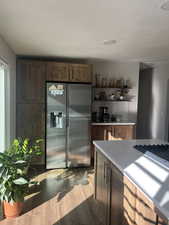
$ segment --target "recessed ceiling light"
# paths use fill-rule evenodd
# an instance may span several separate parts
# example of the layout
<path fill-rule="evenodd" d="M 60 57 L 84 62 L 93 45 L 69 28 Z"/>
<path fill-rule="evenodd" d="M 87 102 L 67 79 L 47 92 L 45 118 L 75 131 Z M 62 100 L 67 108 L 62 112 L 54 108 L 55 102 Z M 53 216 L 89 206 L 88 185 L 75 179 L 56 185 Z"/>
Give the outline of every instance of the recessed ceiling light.
<path fill-rule="evenodd" d="M 118 42 L 115 40 L 104 40 L 103 44 L 104 42 L 104 45 L 109 45 L 116 44 Z"/>
<path fill-rule="evenodd" d="M 169 11 L 169 1 L 164 2 L 161 6 L 161 9 L 164 10 Z"/>

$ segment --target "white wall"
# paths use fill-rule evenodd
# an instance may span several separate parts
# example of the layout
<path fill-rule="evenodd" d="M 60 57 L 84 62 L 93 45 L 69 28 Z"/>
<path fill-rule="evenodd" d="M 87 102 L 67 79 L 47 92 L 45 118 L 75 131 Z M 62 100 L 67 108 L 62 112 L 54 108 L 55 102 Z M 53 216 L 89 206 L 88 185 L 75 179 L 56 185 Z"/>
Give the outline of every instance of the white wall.
<path fill-rule="evenodd" d="M 116 78 L 118 79 L 123 77 L 125 79 L 130 79 L 132 84 L 133 89 L 130 91 L 130 95 L 136 96 L 133 98 L 132 102 L 128 103 L 121 102 L 111 104 L 110 102 L 109 107 L 109 112 L 112 113 L 127 115 L 125 119 L 129 118 L 127 119 L 135 122 L 137 117 L 137 111 L 138 95 L 138 91 L 139 71 L 139 63 L 133 62 L 92 62 L 93 66 L 93 74 L 98 73 L 104 76 Z"/>
<path fill-rule="evenodd" d="M 9 128 L 10 132 L 7 137 L 11 142 L 15 135 L 15 124 L 16 118 L 15 114 L 16 110 L 15 91 L 16 73 L 16 57 L 14 53 L 3 39 L 0 36 L 0 58 L 6 62 L 8 64 L 9 68 L 10 79 L 10 83 L 9 87 L 7 87 L 9 91 L 10 95 L 10 119 L 9 123 L 10 129 Z"/>
<path fill-rule="evenodd" d="M 168 136 L 169 118 L 169 63 L 163 63 L 156 65 L 154 69 L 152 85 L 152 137 L 164 140 L 168 140 Z"/>
<path fill-rule="evenodd" d="M 4 121 L 5 115 L 5 106 L 4 102 L 5 98 L 5 84 L 4 79 L 5 81 L 4 76 L 4 71 L 3 67 L 2 69 L 0 64 L 0 66 L 0 100 L 1 104 L 0 119 L 0 132 L 1 136 L 0 137 L 0 152 L 3 152 L 5 147 L 5 119 Z M 1 62 L 0 63 L 1 64 Z"/>

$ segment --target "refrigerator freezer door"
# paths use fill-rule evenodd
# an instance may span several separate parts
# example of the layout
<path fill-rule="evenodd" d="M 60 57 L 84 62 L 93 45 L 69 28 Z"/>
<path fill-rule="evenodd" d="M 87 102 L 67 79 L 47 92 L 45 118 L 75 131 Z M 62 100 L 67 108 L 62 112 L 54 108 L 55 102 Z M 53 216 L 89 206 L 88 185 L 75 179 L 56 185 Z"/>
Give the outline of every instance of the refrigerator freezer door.
<path fill-rule="evenodd" d="M 68 113 L 69 117 L 68 138 L 68 167 L 81 167 L 90 166 L 90 133 L 91 111 L 91 85 L 74 84 L 70 84 L 68 87 L 68 98 L 69 106 Z"/>
<path fill-rule="evenodd" d="M 47 121 L 46 128 L 46 167 L 47 169 L 58 168 L 65 168 L 66 166 L 66 134 L 67 136 L 66 127 L 66 113 L 67 115 L 66 106 L 67 103 L 66 100 L 67 95 L 66 90 L 66 85 L 64 84 L 52 83 L 47 83 L 46 89 L 47 95 L 47 114 L 46 123 Z"/>

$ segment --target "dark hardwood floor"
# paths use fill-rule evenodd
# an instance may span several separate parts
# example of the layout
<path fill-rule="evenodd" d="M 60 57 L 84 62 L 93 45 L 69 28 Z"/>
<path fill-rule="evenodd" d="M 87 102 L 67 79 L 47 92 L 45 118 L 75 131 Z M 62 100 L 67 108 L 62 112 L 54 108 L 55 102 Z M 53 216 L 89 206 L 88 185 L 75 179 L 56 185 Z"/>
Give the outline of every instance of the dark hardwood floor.
<path fill-rule="evenodd" d="M 99 222 L 99 213 L 98 209 L 97 204 L 93 197 L 93 170 L 87 169 L 74 169 L 72 170 L 54 170 L 46 171 L 42 172 L 35 176 L 35 180 L 40 182 L 39 186 L 32 187 L 29 194 L 25 199 L 25 203 L 23 212 L 21 216 L 15 219 L 1 219 L 0 225 L 104 225 Z"/>

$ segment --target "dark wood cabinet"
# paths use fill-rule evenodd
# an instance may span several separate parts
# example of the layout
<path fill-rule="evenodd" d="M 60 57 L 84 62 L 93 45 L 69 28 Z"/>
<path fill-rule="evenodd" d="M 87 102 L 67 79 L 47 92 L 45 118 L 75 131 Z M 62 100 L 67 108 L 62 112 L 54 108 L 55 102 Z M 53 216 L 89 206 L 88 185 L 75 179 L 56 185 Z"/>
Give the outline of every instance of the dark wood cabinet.
<path fill-rule="evenodd" d="M 70 64 L 69 67 L 69 76 L 70 82 L 80 82 L 91 83 L 92 81 L 92 76 L 91 65 L 83 64 Z"/>
<path fill-rule="evenodd" d="M 91 66 L 87 64 L 72 64 L 64 63 L 52 62 L 48 62 L 47 65 L 47 80 L 51 81 L 70 82 L 77 82 L 92 83 L 92 75 Z"/>
<path fill-rule="evenodd" d="M 17 115 L 16 122 L 16 131 L 17 137 L 32 138 L 44 138 L 45 136 L 45 115 L 44 104 L 17 104 L 17 110 L 16 117 Z"/>
<path fill-rule="evenodd" d="M 107 140 L 108 138 L 107 134 L 108 135 L 107 131 L 108 127 L 109 126 L 101 126 L 97 125 L 95 126 L 91 126 L 91 141 L 93 142 L 95 140 Z M 92 142 L 91 145 L 91 156 L 92 162 L 93 164 L 94 156 L 94 146 Z"/>
<path fill-rule="evenodd" d="M 133 139 L 134 137 L 134 126 L 132 125 L 96 125 L 92 126 L 92 140 L 126 140 Z"/>
<path fill-rule="evenodd" d="M 17 69 L 16 88 L 16 102 L 19 103 L 44 103 L 45 101 L 45 90 L 46 70 L 46 65 L 42 62 L 36 61 L 18 60 L 17 63 Z"/>
<path fill-rule="evenodd" d="M 17 62 L 16 95 L 16 103 L 17 101 L 16 110 L 16 136 L 23 138 L 28 138 L 33 141 L 40 138 L 45 138 L 45 92 L 46 70 L 46 62 L 37 61 L 33 60 L 34 61 L 26 60 L 18 60 Z M 39 157 L 32 162 L 34 164 L 44 164 L 44 153 L 43 155 L 40 160 Z M 41 145 L 43 152 L 45 152 L 45 142 Z"/>
<path fill-rule="evenodd" d="M 110 207 L 109 220 L 110 220 L 109 224 L 112 225 L 122 225 L 123 223 L 123 176 L 120 172 L 120 171 L 116 169 L 117 168 L 112 165 L 111 166 L 111 184 L 110 191 L 111 189 L 110 196 Z"/>
<path fill-rule="evenodd" d="M 129 140 L 134 138 L 134 126 L 130 125 L 117 125 L 119 126 L 114 126 L 114 139 L 121 140 Z"/>
<path fill-rule="evenodd" d="M 123 175 L 113 166 L 111 164 L 102 154 L 96 152 L 95 163 L 95 197 L 98 202 L 99 208 L 99 214 L 100 214 L 99 218 L 101 223 L 105 225 L 122 225 L 123 223 Z"/>
<path fill-rule="evenodd" d="M 92 142 L 96 140 L 129 140 L 134 138 L 135 136 L 135 126 L 133 125 L 93 125 L 92 128 L 91 134 L 91 138 Z M 94 146 L 95 145 L 91 144 L 91 155 L 93 161 L 94 155 Z"/>
<path fill-rule="evenodd" d="M 105 225 L 108 225 L 109 223 L 109 210 L 108 210 L 110 206 L 109 207 L 110 201 L 109 202 L 110 196 L 110 180 L 111 182 L 110 169 L 109 163 L 101 154 L 97 154 L 96 152 L 96 166 L 95 170 L 96 172 L 95 181 L 97 188 L 95 191 L 95 197 L 98 201 L 99 205 L 99 214 L 100 212 L 99 218 L 101 223 Z"/>
<path fill-rule="evenodd" d="M 114 126 L 110 126 L 107 130 L 108 141 L 109 140 L 129 140 L 134 138 L 134 126 L 132 125 L 112 125 Z"/>
<path fill-rule="evenodd" d="M 111 126 L 109 126 L 103 125 L 105 126 L 99 125 L 94 125 L 96 126 L 92 126 L 92 140 L 108 140 L 108 131 L 110 130 Z"/>
<path fill-rule="evenodd" d="M 157 225 L 168 225 L 168 222 L 163 219 L 159 217 L 158 216 L 158 221 Z"/>
<path fill-rule="evenodd" d="M 66 63 L 51 62 L 47 62 L 47 80 L 50 81 L 68 82 L 69 80 L 69 65 Z"/>
<path fill-rule="evenodd" d="M 16 123 L 16 133 L 17 137 L 25 138 L 29 138 L 32 142 L 33 141 L 37 139 L 44 139 L 43 143 L 41 145 L 41 149 L 42 147 L 43 154 L 40 159 L 38 156 L 36 160 L 36 157 L 32 163 L 33 164 L 44 164 L 45 156 L 45 108 L 44 110 L 45 105 L 43 104 L 38 104 L 32 103 L 34 104 L 17 104 Z"/>
<path fill-rule="evenodd" d="M 107 159 L 103 156 L 100 152 L 96 151 L 95 168 L 95 197 L 98 202 L 100 206 L 100 215 L 104 218 L 101 222 L 105 225 L 168 225 L 165 221 L 160 218 L 158 218 L 156 213 L 154 209 L 154 203 L 147 198 L 130 180 L 129 178 L 125 176 Z"/>

